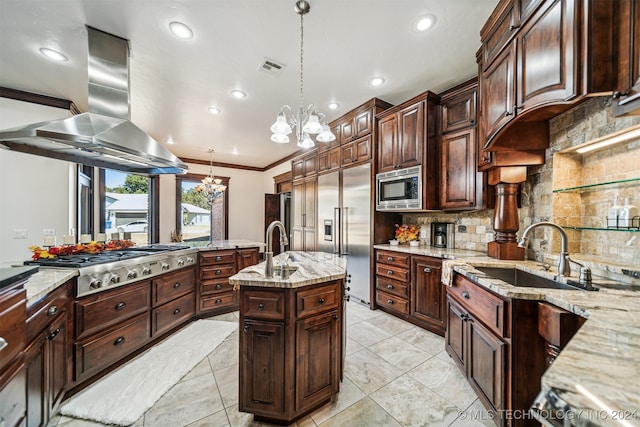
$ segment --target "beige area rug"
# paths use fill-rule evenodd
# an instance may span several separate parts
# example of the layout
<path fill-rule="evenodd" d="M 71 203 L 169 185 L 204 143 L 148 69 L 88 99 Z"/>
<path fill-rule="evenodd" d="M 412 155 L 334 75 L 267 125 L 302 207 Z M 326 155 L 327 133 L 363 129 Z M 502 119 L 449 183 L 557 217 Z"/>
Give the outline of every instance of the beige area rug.
<path fill-rule="evenodd" d="M 238 327 L 237 323 L 202 319 L 193 323 L 145 352 L 73 397 L 63 404 L 60 412 L 65 415 L 111 424 L 126 426 L 133 424 L 172 387 L 221 343 Z"/>

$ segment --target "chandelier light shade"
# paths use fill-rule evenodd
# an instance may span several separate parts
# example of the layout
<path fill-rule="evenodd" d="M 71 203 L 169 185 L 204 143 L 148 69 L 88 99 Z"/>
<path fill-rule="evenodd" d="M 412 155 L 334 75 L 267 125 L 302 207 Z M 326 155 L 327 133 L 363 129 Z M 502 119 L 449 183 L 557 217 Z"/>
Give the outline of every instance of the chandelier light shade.
<path fill-rule="evenodd" d="M 227 187 L 222 184 L 222 179 L 216 178 L 213 173 L 213 155 L 216 151 L 211 148 L 208 152 L 210 156 L 210 168 L 208 176 L 201 180 L 201 183 L 195 189 L 198 193 L 203 193 L 207 199 L 210 209 L 210 236 L 209 246 L 213 246 L 213 205 L 214 201 L 222 196 Z"/>
<path fill-rule="evenodd" d="M 327 125 L 325 116 L 317 112 L 315 106 L 311 103 L 305 110 L 304 105 L 304 82 L 303 78 L 304 64 L 304 27 L 303 20 L 305 14 L 309 13 L 310 9 L 310 5 L 308 1 L 300 0 L 295 3 L 295 12 L 300 15 L 300 106 L 295 116 L 292 110 L 288 105 L 284 105 L 278 114 L 275 122 L 270 129 L 272 133 L 271 140 L 277 143 L 286 143 L 290 141 L 288 136 L 295 127 L 296 131 L 297 145 L 302 148 L 312 148 L 315 144 L 310 135 L 317 135 L 316 140 L 320 142 L 327 142 L 335 140 L 335 136 Z"/>

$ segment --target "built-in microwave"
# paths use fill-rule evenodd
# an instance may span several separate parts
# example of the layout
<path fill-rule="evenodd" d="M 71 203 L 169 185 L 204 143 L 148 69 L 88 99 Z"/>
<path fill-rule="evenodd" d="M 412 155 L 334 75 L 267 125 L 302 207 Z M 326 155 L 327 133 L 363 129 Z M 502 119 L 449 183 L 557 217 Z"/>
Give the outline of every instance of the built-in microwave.
<path fill-rule="evenodd" d="M 421 166 L 412 167 L 383 173 L 376 174 L 376 210 L 381 211 L 399 211 L 422 210 L 422 179 Z"/>

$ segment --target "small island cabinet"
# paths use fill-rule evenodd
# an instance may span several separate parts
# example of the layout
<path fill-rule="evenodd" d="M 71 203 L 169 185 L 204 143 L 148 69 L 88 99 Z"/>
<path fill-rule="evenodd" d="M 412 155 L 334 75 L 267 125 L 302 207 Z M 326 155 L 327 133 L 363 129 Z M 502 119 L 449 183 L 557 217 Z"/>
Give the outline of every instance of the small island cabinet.
<path fill-rule="evenodd" d="M 328 402 L 338 392 L 343 366 L 343 280 L 333 280 L 328 282 L 295 288 L 284 288 L 249 286 L 240 286 L 240 356 L 239 411 L 253 413 L 255 421 L 264 421 L 281 424 L 289 424 Z"/>

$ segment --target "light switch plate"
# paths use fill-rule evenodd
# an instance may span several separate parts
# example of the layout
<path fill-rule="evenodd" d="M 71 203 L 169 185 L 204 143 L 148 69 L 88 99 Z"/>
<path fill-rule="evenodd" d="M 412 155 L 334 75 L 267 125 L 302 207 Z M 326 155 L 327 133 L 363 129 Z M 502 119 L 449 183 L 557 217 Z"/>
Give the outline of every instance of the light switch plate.
<path fill-rule="evenodd" d="M 27 229 L 14 229 L 13 238 L 16 239 L 27 239 L 28 235 L 28 233 Z"/>
<path fill-rule="evenodd" d="M 43 236 L 55 236 L 55 229 L 43 229 Z"/>

